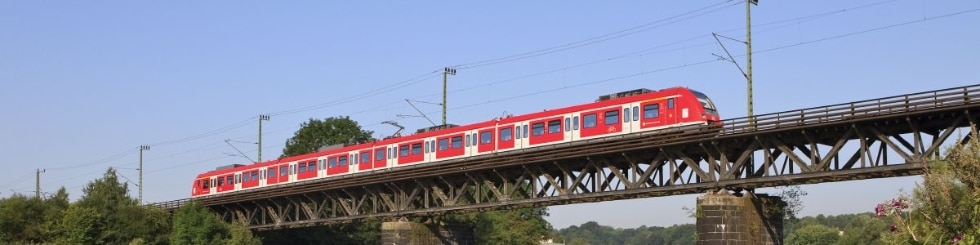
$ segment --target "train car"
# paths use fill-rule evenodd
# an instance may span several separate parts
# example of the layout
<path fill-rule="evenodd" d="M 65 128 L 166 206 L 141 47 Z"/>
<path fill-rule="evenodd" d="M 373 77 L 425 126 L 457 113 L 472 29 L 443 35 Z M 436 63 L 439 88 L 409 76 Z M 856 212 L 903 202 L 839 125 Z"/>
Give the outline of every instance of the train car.
<path fill-rule="evenodd" d="M 675 87 L 659 90 L 640 89 L 600 96 L 595 102 L 515 116 L 511 115 L 488 121 L 465 125 L 444 125 L 423 129 L 411 135 L 354 145 L 328 147 L 317 152 L 248 165 L 230 165 L 197 175 L 192 188 L 192 197 L 200 197 L 304 181 L 341 176 L 356 173 L 365 173 L 410 165 L 425 164 L 556 144 L 638 133 L 655 133 L 689 127 L 720 126 L 720 117 L 714 104 L 705 94 L 683 87 Z"/>

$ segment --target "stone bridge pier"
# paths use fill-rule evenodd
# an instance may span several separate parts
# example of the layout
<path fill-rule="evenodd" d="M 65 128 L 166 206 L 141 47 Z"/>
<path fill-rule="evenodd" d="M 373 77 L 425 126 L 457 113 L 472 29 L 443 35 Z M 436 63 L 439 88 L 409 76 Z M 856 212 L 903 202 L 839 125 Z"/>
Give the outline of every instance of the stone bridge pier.
<path fill-rule="evenodd" d="M 758 244 L 771 245 L 782 245 L 783 237 L 782 231 L 783 227 L 782 221 L 784 217 L 786 205 L 780 197 L 763 194 L 743 193 L 731 193 L 727 191 L 711 192 L 697 198 L 696 213 L 697 245 L 754 245 Z"/>

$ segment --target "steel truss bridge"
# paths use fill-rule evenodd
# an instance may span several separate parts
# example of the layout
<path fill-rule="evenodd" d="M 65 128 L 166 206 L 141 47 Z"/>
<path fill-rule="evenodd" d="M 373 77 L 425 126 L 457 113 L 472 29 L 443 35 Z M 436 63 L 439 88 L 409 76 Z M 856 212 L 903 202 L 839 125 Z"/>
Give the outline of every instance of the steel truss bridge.
<path fill-rule="evenodd" d="M 392 218 L 520 207 L 532 207 L 687 194 L 725 189 L 754 188 L 901 176 L 921 174 L 928 163 L 939 156 L 941 150 L 952 142 L 965 142 L 970 136 L 969 130 L 957 130 L 977 124 L 980 113 L 980 85 L 968 86 L 761 115 L 724 121 L 723 127 L 697 128 L 612 137 L 582 142 L 567 143 L 418 166 L 401 167 L 379 172 L 364 173 L 197 199 L 228 221 L 245 220 L 254 230 L 305 226 L 370 218 Z M 172 210 L 190 199 L 155 204 Z"/>

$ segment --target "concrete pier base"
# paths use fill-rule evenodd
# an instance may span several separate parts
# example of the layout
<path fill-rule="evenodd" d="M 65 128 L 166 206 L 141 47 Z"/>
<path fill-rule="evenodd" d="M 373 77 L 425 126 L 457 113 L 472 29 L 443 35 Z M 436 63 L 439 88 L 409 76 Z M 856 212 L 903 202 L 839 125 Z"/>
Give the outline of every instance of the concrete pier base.
<path fill-rule="evenodd" d="M 786 204 L 778 197 L 761 194 L 754 194 L 734 195 L 726 191 L 718 193 L 709 193 L 698 198 L 696 211 L 697 245 L 754 245 L 758 244 L 775 245 L 782 245 L 783 236 L 782 231 L 782 221 Z"/>
<path fill-rule="evenodd" d="M 395 222 L 386 222 L 382 223 L 381 234 L 382 245 L 425 245 L 436 244 L 459 245 L 471 245 L 475 243 L 472 227 L 443 227 L 431 224 L 427 224 L 405 221 L 397 221 Z"/>

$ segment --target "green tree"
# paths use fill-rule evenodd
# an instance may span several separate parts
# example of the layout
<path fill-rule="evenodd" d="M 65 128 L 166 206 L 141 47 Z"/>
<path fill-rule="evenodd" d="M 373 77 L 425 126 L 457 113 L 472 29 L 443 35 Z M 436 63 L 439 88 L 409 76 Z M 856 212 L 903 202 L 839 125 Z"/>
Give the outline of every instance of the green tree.
<path fill-rule="evenodd" d="M 236 222 L 225 225 L 225 229 L 227 229 L 230 236 L 224 244 L 231 245 L 261 245 L 262 241 L 254 235 L 248 227 L 248 224 L 243 222 Z M 217 242 L 212 244 L 218 244 Z"/>
<path fill-rule="evenodd" d="M 172 245 L 212 244 L 218 244 L 225 243 L 226 238 L 229 236 L 225 223 L 219 219 L 216 215 L 207 210 L 207 208 L 195 202 L 190 202 L 183 206 L 174 213 L 173 222 L 173 231 L 169 240 Z"/>
<path fill-rule="evenodd" d="M 99 235 L 101 227 L 106 226 L 101 223 L 105 221 L 99 218 L 99 212 L 93 208 L 85 207 L 77 205 L 71 205 L 65 212 L 63 218 L 55 225 L 56 229 L 55 238 L 55 244 L 94 244 Z"/>
<path fill-rule="evenodd" d="M 282 153 L 281 158 L 299 155 L 314 152 L 322 147 L 339 144 L 353 144 L 366 142 L 371 140 L 372 131 L 362 130 L 357 122 L 349 119 L 349 117 L 331 117 L 321 120 L 312 118 L 308 121 L 301 124 L 299 129 L 292 138 L 288 139 Z"/>
<path fill-rule="evenodd" d="M 83 195 L 74 205 L 87 210 L 92 210 L 96 211 L 95 220 L 91 223 L 98 232 L 95 236 L 89 238 L 97 244 L 126 244 L 138 240 L 154 244 L 166 242 L 170 226 L 168 215 L 165 211 L 154 208 L 139 205 L 137 201 L 128 195 L 128 186 L 124 183 L 120 183 L 115 170 L 110 167 L 102 178 L 90 182 L 83 190 Z"/>
<path fill-rule="evenodd" d="M 844 230 L 844 234 L 840 239 L 839 245 L 876 245 L 885 244 L 880 240 L 882 232 L 888 231 L 888 226 L 883 219 L 876 219 L 867 214 L 861 214 L 852 219 Z"/>
<path fill-rule="evenodd" d="M 547 215 L 547 208 L 519 208 L 512 210 L 502 210 L 474 213 L 471 223 L 474 225 L 474 233 L 477 244 L 537 244 L 550 234 L 551 226 L 543 217 Z"/>
<path fill-rule="evenodd" d="M 15 194 L 10 197 L 5 199 L 0 202 L 0 229 L 0 238 L 2 238 L 4 243 L 38 243 L 42 242 L 46 232 L 43 219 L 45 210 L 42 201 L 34 197 L 29 197 L 19 194 Z"/>
<path fill-rule="evenodd" d="M 794 231 L 793 233 L 788 235 L 786 239 L 786 244 L 813 245 L 827 245 L 836 244 L 840 238 L 839 233 L 837 229 L 819 224 L 807 224 Z"/>

